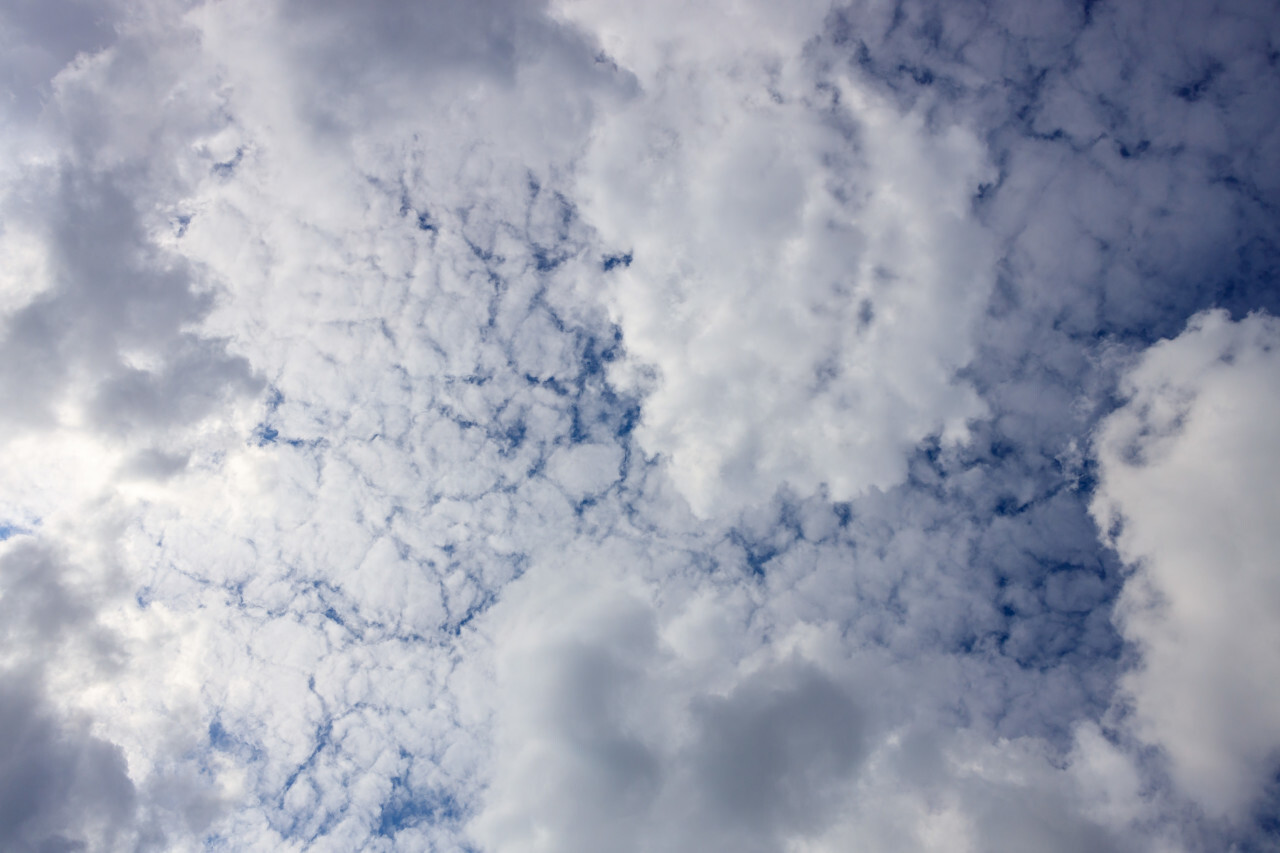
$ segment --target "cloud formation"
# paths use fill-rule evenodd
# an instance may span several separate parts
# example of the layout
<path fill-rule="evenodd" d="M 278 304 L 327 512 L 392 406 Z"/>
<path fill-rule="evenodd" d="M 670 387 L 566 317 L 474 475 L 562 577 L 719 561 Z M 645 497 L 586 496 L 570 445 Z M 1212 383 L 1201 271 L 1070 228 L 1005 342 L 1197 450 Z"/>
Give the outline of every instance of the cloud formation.
<path fill-rule="evenodd" d="M 627 343 L 627 356 L 611 374 L 621 385 L 645 393 L 645 409 L 637 437 L 644 451 L 667 458 L 676 483 L 698 516 L 730 511 L 786 486 L 807 495 L 823 487 L 840 501 L 901 481 L 910 447 L 933 434 L 952 444 L 967 437 L 967 422 L 985 413 L 973 390 L 955 374 L 973 357 L 972 328 L 994 280 L 989 239 L 969 217 L 970 197 L 990 174 L 976 140 L 961 127 L 927 128 L 921 114 L 901 115 L 849 79 L 825 80 L 751 56 L 734 67 L 668 67 L 627 110 L 600 123 L 580 181 L 588 218 L 626 260 L 607 276 L 611 312 Z"/>
<path fill-rule="evenodd" d="M 1274 644 L 1276 313 L 1280 17 L 1251 3 L 1072 3 L 466 2 L 346 4 L 223 0 L 87 6 L 71 1 L 1 10 L 0 321 L 0 846 L 21 850 L 835 851 L 1273 849 L 1276 845 Z"/>
<path fill-rule="evenodd" d="M 1138 649 L 1142 663 L 1123 680 L 1139 733 L 1167 753 L 1176 783 L 1209 813 L 1242 819 L 1274 774 L 1279 731 L 1269 710 L 1276 705 L 1274 669 L 1275 615 L 1280 604 L 1273 568 L 1279 544 L 1272 516 L 1276 505 L 1277 459 L 1274 419 L 1279 413 L 1280 329 L 1274 316 L 1253 315 L 1233 323 L 1223 311 L 1198 313 L 1180 335 L 1152 346 L 1125 376 L 1126 404 L 1106 419 L 1097 438 L 1102 480 L 1092 511 L 1135 573 L 1127 581 L 1116 612 L 1124 634 Z"/>

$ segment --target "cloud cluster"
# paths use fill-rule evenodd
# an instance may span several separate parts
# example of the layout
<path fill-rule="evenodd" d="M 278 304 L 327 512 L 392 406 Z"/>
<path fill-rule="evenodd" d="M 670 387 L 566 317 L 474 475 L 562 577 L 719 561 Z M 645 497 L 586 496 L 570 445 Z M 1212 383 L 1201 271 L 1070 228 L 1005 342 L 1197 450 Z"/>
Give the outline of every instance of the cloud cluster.
<path fill-rule="evenodd" d="M 1275 847 L 1275 523 L 1276 295 L 1280 18 L 1249 3 L 1056 3 L 482 2 L 168 2 L 88 6 L 72 1 L 1 9 L 0 191 L 0 846 L 17 850 L 649 851 L 1022 850 L 1200 851 Z"/>

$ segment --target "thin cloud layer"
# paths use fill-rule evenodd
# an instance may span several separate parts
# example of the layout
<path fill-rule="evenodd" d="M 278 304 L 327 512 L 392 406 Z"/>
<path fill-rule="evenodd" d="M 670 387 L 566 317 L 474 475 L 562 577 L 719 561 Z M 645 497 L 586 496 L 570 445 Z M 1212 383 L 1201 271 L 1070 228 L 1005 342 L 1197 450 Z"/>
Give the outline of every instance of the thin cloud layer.
<path fill-rule="evenodd" d="M 1280 18 L 1255 4 L 1161 4 L 449 2 L 445 3 L 154 2 L 126 7 L 18 3 L 0 12 L 5 129 L 0 138 L 0 718 L 0 845 L 17 850 L 824 851 L 1274 849 L 1279 698 L 1271 686 L 1274 596 L 1276 313 Z"/>

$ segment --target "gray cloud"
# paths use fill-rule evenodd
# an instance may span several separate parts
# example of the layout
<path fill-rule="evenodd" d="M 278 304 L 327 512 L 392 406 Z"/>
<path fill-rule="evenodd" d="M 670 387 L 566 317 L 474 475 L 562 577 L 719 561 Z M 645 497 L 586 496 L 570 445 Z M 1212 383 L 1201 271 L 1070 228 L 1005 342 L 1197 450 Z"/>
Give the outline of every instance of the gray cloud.
<path fill-rule="evenodd" d="M 112 4 L 67 0 L 60 2 L 35 2 L 31 0 L 17 0 L 0 11 L 0 41 L 4 46 L 4 59 L 0 64 L 0 85 L 4 86 L 5 102 L 1 108 L 9 118 L 25 123 L 35 117 L 52 93 L 51 79 L 80 54 L 91 54 L 109 45 L 113 39 L 113 24 L 117 14 Z"/>
<path fill-rule="evenodd" d="M 703 831 L 720 837 L 701 849 L 776 850 L 780 839 L 791 833 L 809 834 L 823 826 L 840 806 L 840 783 L 847 780 L 864 754 L 861 717 L 849 696 L 820 673 L 803 667 L 783 667 L 777 672 L 764 672 L 747 680 L 726 697 L 708 697 L 693 705 L 697 724 L 689 796 L 711 827 Z M 683 844 L 698 844 L 690 838 Z"/>
<path fill-rule="evenodd" d="M 110 670 L 116 648 L 111 634 L 96 622 L 94 589 L 79 584 L 62 556 L 26 535 L 7 543 L 0 557 L 0 620 L 6 652 L 0 682 L 0 842 L 7 850 L 24 851 L 114 849 L 134 834 L 137 799 L 121 748 L 92 734 L 88 720 L 58 711 L 46 686 L 46 674 L 59 658 L 68 655 L 87 660 L 91 670 Z"/>
<path fill-rule="evenodd" d="M 245 360 L 227 354 L 223 343 L 201 339 L 186 329 L 206 315 L 212 303 L 209 293 L 195 293 L 191 274 L 181 259 L 168 258 L 143 235 L 133 202 L 115 180 L 68 169 L 59 174 L 37 172 L 28 179 L 28 202 L 10 213 L 43 225 L 54 262 L 48 288 L 5 318 L 3 392 L 15 404 L 6 410 L 10 419 L 48 425 L 70 387 L 87 403 L 91 421 L 113 433 L 145 432 L 196 422 L 229 396 L 258 388 Z M 31 198 L 37 187 L 54 191 Z"/>
<path fill-rule="evenodd" d="M 836 819 L 849 783 L 868 750 L 864 715 L 846 689 L 829 675 L 803 659 L 784 659 L 737 678 L 720 668 L 710 683 L 698 683 L 695 662 L 673 646 L 658 611 L 641 599 L 624 593 L 605 577 L 593 581 L 570 565 L 560 569 L 577 581 L 552 581 L 540 571 L 510 588 L 512 594 L 493 614 L 498 639 L 499 737 L 489 808 L 475 827 L 482 841 L 500 849 L 776 850 L 789 838 L 816 836 Z"/>
<path fill-rule="evenodd" d="M 38 688 L 25 679 L 8 675 L 0 677 L 0 725 L 3 731 L 3 768 L 0 772 L 0 843 L 9 851 L 68 851 L 94 849 L 115 849 L 120 830 L 129 826 L 135 809 L 136 795 L 120 748 L 90 735 L 85 726 L 56 719 L 42 700 Z"/>

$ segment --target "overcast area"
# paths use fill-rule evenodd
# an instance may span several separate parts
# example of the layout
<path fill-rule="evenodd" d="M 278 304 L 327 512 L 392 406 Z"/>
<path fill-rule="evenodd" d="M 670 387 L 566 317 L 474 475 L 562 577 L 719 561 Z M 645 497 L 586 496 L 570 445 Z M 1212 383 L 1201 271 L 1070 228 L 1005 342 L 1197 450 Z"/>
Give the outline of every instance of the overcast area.
<path fill-rule="evenodd" d="M 442 853 L 971 853 L 1280 851 L 1280 7 L 1255 0 L 959 0 L 832 3 L 826 0 L 0 0 L 0 849 L 7 851 L 438 851 Z"/>

